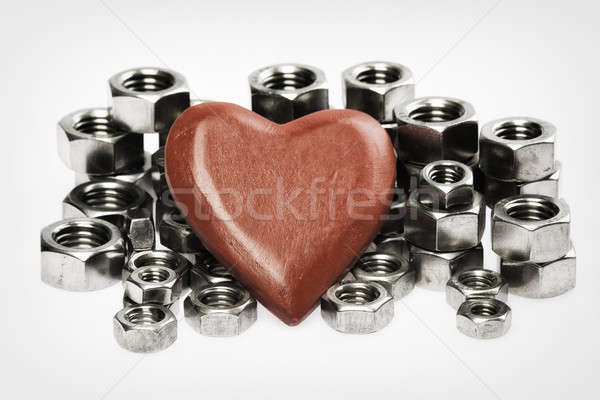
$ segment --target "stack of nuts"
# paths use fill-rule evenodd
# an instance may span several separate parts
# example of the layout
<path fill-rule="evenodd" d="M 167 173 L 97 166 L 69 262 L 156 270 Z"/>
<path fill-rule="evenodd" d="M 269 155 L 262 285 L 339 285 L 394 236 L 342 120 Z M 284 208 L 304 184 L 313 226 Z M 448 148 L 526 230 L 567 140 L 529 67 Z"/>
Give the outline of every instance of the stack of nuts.
<path fill-rule="evenodd" d="M 387 326 L 394 316 L 394 301 L 408 295 L 415 286 L 446 291 L 447 302 L 457 311 L 456 328 L 471 337 L 488 338 L 504 335 L 510 325 L 510 309 L 506 304 L 508 290 L 527 297 L 552 297 L 575 287 L 575 253 L 569 238 L 569 210 L 563 201 L 555 199 L 560 165 L 554 161 L 554 126 L 532 118 L 508 118 L 484 125 L 480 141 L 474 107 L 462 100 L 442 96 L 415 98 L 415 86 L 410 69 L 397 63 L 379 61 L 357 64 L 342 73 L 346 107 L 370 114 L 387 130 L 397 155 L 397 186 L 391 208 L 378 236 L 342 279 L 321 296 L 321 312 L 326 324 L 343 333 L 370 333 Z M 162 350 L 176 341 L 179 304 L 183 298 L 185 319 L 194 330 L 207 336 L 230 336 L 242 333 L 257 320 L 257 302 L 230 274 L 227 269 L 206 250 L 176 206 L 165 180 L 164 147 L 150 155 L 144 153 L 144 134 L 157 134 L 162 147 L 174 120 L 187 108 L 206 101 L 192 100 L 184 76 L 164 68 L 132 68 L 109 78 L 111 107 L 82 109 L 60 119 L 57 131 L 59 156 L 75 174 L 76 187 L 63 200 L 63 219 L 41 230 L 41 277 L 46 284 L 70 291 L 100 290 L 121 281 L 124 287 L 123 308 L 113 317 L 114 335 L 120 346 L 137 353 Z M 285 123 L 330 106 L 325 74 L 316 67 L 298 64 L 279 64 L 262 68 L 249 75 L 252 110 L 277 123 Z M 492 219 L 493 250 L 501 256 L 501 274 L 483 268 L 483 249 L 480 243 L 485 226 L 485 203 L 495 206 Z"/>

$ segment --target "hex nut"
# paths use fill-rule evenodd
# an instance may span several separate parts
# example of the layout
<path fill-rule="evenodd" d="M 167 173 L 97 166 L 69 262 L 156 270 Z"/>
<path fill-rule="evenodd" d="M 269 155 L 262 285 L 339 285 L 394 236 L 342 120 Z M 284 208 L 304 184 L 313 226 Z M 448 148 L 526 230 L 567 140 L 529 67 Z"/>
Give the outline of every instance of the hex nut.
<path fill-rule="evenodd" d="M 441 160 L 430 163 L 423 168 L 420 175 L 419 190 L 419 201 L 425 203 L 431 208 L 447 210 L 456 207 L 463 206 L 467 206 L 473 203 L 474 194 L 473 183 L 473 171 L 466 165 L 456 161 L 446 160 Z"/>
<path fill-rule="evenodd" d="M 164 191 L 168 191 L 168 185 L 166 180 L 165 165 L 165 160 L 164 145 L 151 155 L 151 165 L 152 183 L 153 189 L 158 198 Z"/>
<path fill-rule="evenodd" d="M 163 68 L 147 67 L 142 67 L 122 71 L 112 76 L 109 80 L 109 87 L 112 104 L 113 118 L 126 127 L 129 131 L 137 133 L 165 132 L 169 130 L 172 124 L 179 115 L 190 106 L 190 94 L 184 77 L 177 72 Z"/>
<path fill-rule="evenodd" d="M 149 303 L 165 305 L 173 303 L 178 300 L 183 290 L 182 281 L 173 269 L 162 266 L 145 266 L 132 271 L 124 284 L 125 294 L 134 302 L 140 304 L 145 304 Z"/>
<path fill-rule="evenodd" d="M 462 333 L 468 336 L 479 339 L 489 339 L 499 337 L 503 335 L 509 330 L 511 323 L 511 311 L 510 307 L 500 300 L 491 298 L 476 298 L 464 302 L 459 308 L 456 315 L 456 319 L 457 329 Z"/>
<path fill-rule="evenodd" d="M 166 304 L 162 306 L 164 306 L 168 309 L 176 316 L 178 315 L 180 307 L 180 303 L 181 302 L 177 301 L 170 304 Z M 126 293 L 124 293 L 123 296 L 123 307 L 135 306 L 140 304 L 135 302 L 131 299 L 128 297 Z M 148 304 L 156 304 L 154 303 L 145 303 Z"/>
<path fill-rule="evenodd" d="M 398 258 L 405 260 L 410 260 L 409 244 L 404 235 L 396 233 L 397 234 L 385 235 L 381 235 L 376 237 L 374 242 L 376 246 L 374 250 L 379 253 L 389 254 Z"/>
<path fill-rule="evenodd" d="M 104 175 L 113 174 L 118 171 L 138 165 L 144 161 L 143 137 L 129 133 L 125 128 L 113 120 L 110 109 L 102 108 L 90 108 L 76 111 L 62 118 L 57 125 L 57 143 L 59 156 L 67 167 L 80 174 L 99 174 Z"/>
<path fill-rule="evenodd" d="M 320 69 L 311 66 L 299 64 L 278 64 L 261 68 L 253 72 L 248 78 L 251 92 L 252 110 L 273 122 L 283 124 L 313 112 L 329 108 L 328 90 L 325 75 Z"/>
<path fill-rule="evenodd" d="M 225 267 L 224 265 L 217 260 L 210 254 L 197 264 L 192 266 L 190 272 L 190 286 L 193 291 L 201 291 L 207 287 L 224 283 L 233 283 L 236 281 Z"/>
<path fill-rule="evenodd" d="M 494 271 L 481 269 L 481 270 L 464 271 L 453 275 L 446 285 L 446 299 L 448 304 L 456 310 L 467 300 L 474 298 L 495 298 L 506 303 L 508 296 L 508 284 L 502 275 Z"/>
<path fill-rule="evenodd" d="M 118 282 L 125 259 L 125 245 L 118 228 L 104 220 L 84 218 L 73 218 L 54 223 L 44 228 L 41 233 L 41 278 L 44 283 L 57 288 L 72 291 L 91 291 L 106 288 Z"/>
<path fill-rule="evenodd" d="M 373 61 L 352 66 L 343 72 L 343 84 L 344 102 L 346 108 L 358 110 L 367 113 L 380 122 L 394 122 L 393 110 L 394 106 L 414 98 L 415 86 L 412 71 L 404 65 L 391 62 L 381 61 Z"/>
<path fill-rule="evenodd" d="M 496 120 L 485 124 L 482 128 L 480 142 L 481 151 L 480 158 L 480 166 L 483 172 L 488 176 L 503 180 L 534 181 L 542 179 L 552 174 L 555 168 L 554 152 L 556 129 L 553 125 L 545 121 L 529 117 L 511 117 Z"/>
<path fill-rule="evenodd" d="M 409 196 L 406 207 L 405 228 L 405 235 L 408 241 L 416 245 L 433 251 L 446 252 L 465 250 L 476 246 L 481 240 L 485 227 L 485 220 L 486 210 L 482 195 L 477 192 L 473 192 L 473 201 L 471 205 L 455 207 L 448 210 L 436 210 L 420 201 L 420 190 L 415 190 Z"/>
<path fill-rule="evenodd" d="M 177 321 L 173 313 L 164 306 L 153 304 L 144 304 L 125 307 L 114 316 L 113 321 L 113 334 L 118 344 L 123 348 L 132 352 L 147 353 L 159 351 L 165 349 L 175 342 L 177 335 Z"/>
<path fill-rule="evenodd" d="M 151 170 L 151 157 L 149 153 L 145 153 L 143 162 L 131 167 L 119 170 L 112 174 L 104 175 L 91 174 L 75 173 L 75 186 L 91 181 L 96 181 L 103 180 L 108 178 L 135 184 L 139 186 L 148 193 L 152 193 Z"/>
<path fill-rule="evenodd" d="M 444 97 L 422 97 L 397 105 L 394 110 L 395 119 L 398 124 L 397 133 L 397 154 L 399 160 L 419 164 L 425 164 L 438 160 L 454 160 L 466 163 L 478 154 L 479 142 L 478 124 L 473 106 L 462 100 Z"/>
<path fill-rule="evenodd" d="M 562 200 L 540 195 L 518 195 L 502 200 L 495 205 L 492 215 L 492 248 L 501 258 L 515 261 L 550 262 L 563 257 L 570 250 L 570 214 L 568 205 Z"/>
<path fill-rule="evenodd" d="M 375 332 L 387 326 L 391 321 L 394 315 L 394 305 L 393 298 L 381 284 L 374 282 L 355 281 L 338 283 L 328 289 L 321 299 L 321 314 L 326 323 L 335 330 L 345 333 L 363 334 Z"/>
<path fill-rule="evenodd" d="M 499 201 L 505 198 L 517 195 L 526 194 L 538 194 L 553 197 L 558 196 L 561 165 L 559 161 L 555 161 L 555 171 L 548 176 L 539 180 L 526 182 L 501 180 L 493 177 L 485 176 L 484 193 L 485 199 L 488 206 L 493 207 Z"/>
<path fill-rule="evenodd" d="M 202 253 L 206 251 L 202 243 L 185 219 L 181 214 L 178 209 L 174 208 L 164 213 L 159 225 L 160 243 L 174 251 L 184 253 Z"/>
<path fill-rule="evenodd" d="M 395 190 L 393 198 L 391 203 L 389 212 L 385 215 L 381 217 L 382 221 L 380 232 L 382 234 L 402 233 L 404 229 L 404 220 L 406 212 L 406 208 L 405 208 L 407 196 L 402 190 Z"/>
<path fill-rule="evenodd" d="M 410 265 L 416 272 L 416 285 L 422 288 L 441 291 L 445 289 L 446 284 L 452 275 L 463 271 L 483 269 L 483 261 L 484 257 L 483 248 L 480 244 L 475 247 L 467 250 L 452 252 L 436 252 L 428 250 L 412 245 L 409 246 L 410 256 Z"/>
<path fill-rule="evenodd" d="M 574 288 L 576 284 L 576 253 L 574 248 L 571 243 L 571 247 L 565 256 L 556 260 L 544 263 L 524 262 L 518 262 L 500 259 L 501 274 L 506 278 L 509 283 L 511 292 L 520 296 L 532 298 L 548 298 L 560 295 Z"/>
<path fill-rule="evenodd" d="M 184 289 L 189 286 L 189 272 L 191 265 L 187 258 L 180 254 L 167 250 L 149 250 L 133 253 L 130 257 L 123 271 L 123 277 L 122 275 L 123 284 L 128 279 L 131 273 L 139 268 L 151 266 L 158 267 L 164 267 L 173 270 L 176 275 L 181 282 L 181 284 Z"/>
<path fill-rule="evenodd" d="M 415 271 L 409 267 L 408 260 L 401 259 L 388 254 L 373 252 L 363 254 L 355 265 L 352 270 L 352 275 L 359 281 L 374 282 L 381 283 L 395 299 L 399 299 L 405 296 L 413 290 L 415 285 Z"/>
<path fill-rule="evenodd" d="M 406 162 L 399 160 L 398 159 L 396 171 L 397 171 L 396 177 L 397 187 L 405 190 L 405 192 L 409 193 L 418 188 L 420 179 L 421 173 L 425 165 Z M 474 189 L 479 191 L 482 184 L 481 173 L 478 166 L 479 160 L 478 156 L 476 156 L 471 159 L 463 163 L 471 169 L 473 176 Z"/>
<path fill-rule="evenodd" d="M 185 317 L 190 326 L 199 333 L 206 336 L 218 337 L 239 335 L 248 329 L 257 320 L 257 304 L 255 299 L 251 297 L 248 291 L 235 284 L 223 282 L 203 289 L 197 292 L 193 291 L 184 301 L 184 309 Z"/>
<path fill-rule="evenodd" d="M 67 218 L 83 216 L 104 219 L 118 226 L 124 234 L 131 248 L 136 251 L 149 249 L 153 248 L 155 237 L 152 213 L 153 200 L 151 196 L 139 187 L 134 184 L 114 179 L 106 178 L 100 180 L 87 182 L 77 186 L 67 195 L 63 202 L 63 217 Z"/>

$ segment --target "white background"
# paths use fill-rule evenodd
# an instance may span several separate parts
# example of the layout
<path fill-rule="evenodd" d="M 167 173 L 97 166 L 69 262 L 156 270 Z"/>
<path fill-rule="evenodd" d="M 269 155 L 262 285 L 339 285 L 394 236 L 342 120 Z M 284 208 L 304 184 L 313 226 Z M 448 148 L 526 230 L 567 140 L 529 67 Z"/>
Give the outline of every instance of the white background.
<path fill-rule="evenodd" d="M 166 2 L 69 1 L 65 2 L 3 1 L 0 18 L 2 146 L 1 290 L 3 313 L 0 335 L 0 392 L 4 398 L 122 398 L 133 395 L 150 395 L 154 398 L 347 398 L 445 398 L 454 397 L 486 399 L 593 397 L 598 386 L 600 274 L 598 263 L 598 184 L 600 60 L 597 3 L 578 1 L 459 0 L 434 2 L 418 1 L 266 1 Z M 563 163 L 561 194 L 572 205 L 573 237 L 578 253 L 577 289 L 555 299 L 535 300 L 512 297 L 513 327 L 505 337 L 488 341 L 472 340 L 456 331 L 454 315 L 441 293 L 417 289 L 396 307 L 396 317 L 389 327 L 371 336 L 340 335 L 326 326 L 317 311 L 298 327 L 288 328 L 261 307 L 257 323 L 241 337 L 222 339 L 200 337 L 182 321 L 177 342 L 164 352 L 143 357 L 120 349 L 112 338 L 111 318 L 121 305 L 121 287 L 93 293 L 69 293 L 45 286 L 39 280 L 39 230 L 60 217 L 60 201 L 73 185 L 73 175 L 60 161 L 56 152 L 55 123 L 65 114 L 79 108 L 106 104 L 108 76 L 129 66 L 166 65 L 185 74 L 196 96 L 250 106 L 246 76 L 257 67 L 279 62 L 302 62 L 323 68 L 330 83 L 332 105 L 341 107 L 340 71 L 354 63 L 375 59 L 393 60 L 408 65 L 417 77 L 417 95 L 449 95 L 472 101 L 482 122 L 508 115 L 525 114 L 549 120 L 558 126 L 558 157 Z M 497 265 L 486 239 L 486 266 Z"/>

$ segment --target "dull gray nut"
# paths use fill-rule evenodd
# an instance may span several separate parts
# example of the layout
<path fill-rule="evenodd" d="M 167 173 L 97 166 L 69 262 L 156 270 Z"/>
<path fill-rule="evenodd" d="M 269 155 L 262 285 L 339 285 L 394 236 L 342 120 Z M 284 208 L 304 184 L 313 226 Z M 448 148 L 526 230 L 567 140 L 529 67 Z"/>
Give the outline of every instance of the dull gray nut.
<path fill-rule="evenodd" d="M 459 308 L 456 315 L 456 319 L 457 329 L 462 333 L 468 336 L 479 339 L 489 339 L 499 337 L 503 335 L 509 330 L 511 323 L 511 308 L 503 302 L 499 300 L 491 298 L 476 298 L 464 302 Z"/>
<path fill-rule="evenodd" d="M 413 290 L 415 285 L 415 271 L 409 267 L 408 260 L 395 257 L 389 254 L 370 252 L 362 255 L 352 269 L 353 276 L 359 281 L 376 282 L 384 286 L 395 299 L 399 299 L 405 296 Z"/>
<path fill-rule="evenodd" d="M 177 321 L 173 313 L 163 306 L 154 304 L 126 306 L 113 317 L 113 334 L 118 344 L 123 348 L 132 352 L 147 353 L 159 351 L 165 349 L 175 342 L 177 335 Z"/>
<path fill-rule="evenodd" d="M 446 285 L 446 299 L 448 304 L 455 309 L 459 308 L 461 304 L 470 299 L 475 298 L 495 298 L 506 303 L 508 296 L 508 284 L 501 274 L 494 271 L 481 269 L 481 270 L 464 271 L 453 275 Z"/>

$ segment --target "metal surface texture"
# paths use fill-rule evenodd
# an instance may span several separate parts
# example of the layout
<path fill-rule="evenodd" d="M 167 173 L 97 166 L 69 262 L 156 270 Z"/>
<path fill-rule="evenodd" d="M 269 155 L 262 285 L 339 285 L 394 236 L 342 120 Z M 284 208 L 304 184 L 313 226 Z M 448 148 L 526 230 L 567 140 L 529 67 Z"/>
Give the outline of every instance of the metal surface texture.
<path fill-rule="evenodd" d="M 182 293 L 183 289 L 182 279 L 173 269 L 162 266 L 145 266 L 136 269 L 130 273 L 128 277 L 124 283 L 124 287 L 126 296 L 136 303 L 141 304 L 148 304 L 148 303 L 165 305 L 173 303 L 178 300 Z"/>
<path fill-rule="evenodd" d="M 505 278 L 500 274 L 494 271 L 482 269 L 478 270 L 464 271 L 453 275 L 446 285 L 446 301 L 452 308 L 457 309 L 467 300 L 475 298 L 495 298 L 506 303 L 508 296 L 508 284 Z"/>
<path fill-rule="evenodd" d="M 508 331 L 511 325 L 512 313 L 510 307 L 503 302 L 499 300 L 491 298 L 478 298 L 465 301 L 459 308 L 456 315 L 456 319 L 457 329 L 462 333 L 468 336 L 479 339 L 490 339 L 502 336 Z"/>
<path fill-rule="evenodd" d="M 130 273 L 140 268 L 149 266 L 164 267 L 173 270 L 174 272 L 181 281 L 184 288 L 189 287 L 189 271 L 191 267 L 190 263 L 187 258 L 178 253 L 167 250 L 149 250 L 147 251 L 137 252 L 132 254 L 127 262 L 126 266 L 123 271 L 123 283 L 129 278 Z"/>
<path fill-rule="evenodd" d="M 155 304 L 144 304 L 125 307 L 114 316 L 113 321 L 113 334 L 118 344 L 123 348 L 132 352 L 145 353 L 157 352 L 165 349 L 175 342 L 177 335 L 177 320 L 171 311 L 163 306 Z"/>
<path fill-rule="evenodd" d="M 178 210 L 174 208 L 164 213 L 158 227 L 161 244 L 176 252 L 185 253 L 207 253 L 202 243 L 188 224 L 185 219 Z"/>
<path fill-rule="evenodd" d="M 358 281 L 376 282 L 384 286 L 395 299 L 399 299 L 407 295 L 414 289 L 415 283 L 415 271 L 409 265 L 408 260 L 395 257 L 389 254 L 373 252 L 369 252 L 362 255 L 352 269 L 352 273 Z"/>
<path fill-rule="evenodd" d="M 420 174 L 419 189 L 419 201 L 426 204 L 433 209 L 439 209 L 446 210 L 462 206 L 467 206 L 473 203 L 474 199 L 473 176 L 472 170 L 466 165 L 457 161 L 445 160 L 441 160 L 427 164 L 422 170 Z"/>

